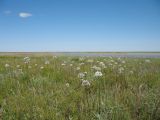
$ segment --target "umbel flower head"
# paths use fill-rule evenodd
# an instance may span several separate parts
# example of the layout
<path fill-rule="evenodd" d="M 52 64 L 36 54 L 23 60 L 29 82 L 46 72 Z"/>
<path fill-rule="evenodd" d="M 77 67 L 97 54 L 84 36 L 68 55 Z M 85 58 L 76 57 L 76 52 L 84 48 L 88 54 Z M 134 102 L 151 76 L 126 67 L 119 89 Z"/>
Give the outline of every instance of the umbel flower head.
<path fill-rule="evenodd" d="M 91 67 L 93 69 L 97 71 L 101 71 L 101 68 L 94 65 L 95 66 Z"/>
<path fill-rule="evenodd" d="M 69 87 L 71 85 L 68 83 L 66 83 L 66 87 Z"/>
<path fill-rule="evenodd" d="M 43 67 L 42 65 L 40 68 L 41 70 L 45 68 Z"/>
<path fill-rule="evenodd" d="M 9 64 L 5 64 L 5 66 L 7 69 L 10 65 Z"/>
<path fill-rule="evenodd" d="M 82 80 L 82 86 L 88 87 L 89 85 L 90 87 L 90 82 L 87 80 Z"/>
<path fill-rule="evenodd" d="M 29 57 L 25 57 L 24 60 L 25 64 L 26 64 L 30 62 L 30 58 Z"/>
<path fill-rule="evenodd" d="M 101 77 L 103 75 L 102 72 L 98 71 L 96 71 L 94 76 L 97 77 Z"/>
<path fill-rule="evenodd" d="M 50 64 L 50 63 L 47 59 L 45 62 L 46 65 Z"/>
<path fill-rule="evenodd" d="M 83 73 L 79 73 L 78 76 L 78 78 L 84 78 L 85 76 L 85 74 Z"/>

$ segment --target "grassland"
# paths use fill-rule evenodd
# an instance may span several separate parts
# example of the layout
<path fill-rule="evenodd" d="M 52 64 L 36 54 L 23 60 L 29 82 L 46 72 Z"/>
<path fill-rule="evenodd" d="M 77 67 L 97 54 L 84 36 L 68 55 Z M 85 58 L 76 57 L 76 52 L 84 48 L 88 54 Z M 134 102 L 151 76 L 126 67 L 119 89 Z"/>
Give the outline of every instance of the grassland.
<path fill-rule="evenodd" d="M 0 119 L 7 120 L 160 120 L 160 58 L 152 58 L 148 59 L 140 58 L 123 58 L 101 57 L 87 57 L 47 56 L 26 57 L 20 56 L 0 56 Z"/>

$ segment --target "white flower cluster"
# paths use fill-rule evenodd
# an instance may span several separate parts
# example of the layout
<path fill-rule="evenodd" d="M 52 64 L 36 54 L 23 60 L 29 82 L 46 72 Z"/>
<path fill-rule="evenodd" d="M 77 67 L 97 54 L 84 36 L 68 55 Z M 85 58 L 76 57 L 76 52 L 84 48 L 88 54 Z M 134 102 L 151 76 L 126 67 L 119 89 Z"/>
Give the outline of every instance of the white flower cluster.
<path fill-rule="evenodd" d="M 9 64 L 5 64 L 6 69 L 7 68 L 11 66 Z"/>
<path fill-rule="evenodd" d="M 148 59 L 145 60 L 146 63 L 150 63 L 151 61 Z"/>
<path fill-rule="evenodd" d="M 85 74 L 83 73 L 79 73 L 78 76 L 78 78 L 82 78 L 81 79 L 85 77 Z"/>
<path fill-rule="evenodd" d="M 121 66 L 118 70 L 118 74 L 119 72 L 120 74 L 124 72 L 125 69 L 122 67 Z"/>
<path fill-rule="evenodd" d="M 92 59 L 88 59 L 87 62 L 89 63 L 93 63 L 95 61 Z"/>
<path fill-rule="evenodd" d="M 101 71 L 101 68 L 94 65 L 95 66 L 91 67 L 93 69 L 97 71 Z"/>
<path fill-rule="evenodd" d="M 27 64 L 30 62 L 30 58 L 29 57 L 25 57 L 24 59 L 24 63 Z"/>
<path fill-rule="evenodd" d="M 47 59 L 45 62 L 46 65 L 50 64 L 50 63 Z"/>
<path fill-rule="evenodd" d="M 69 87 L 70 86 L 69 83 L 66 83 L 66 87 Z"/>
<path fill-rule="evenodd" d="M 106 64 L 105 66 L 104 62 L 99 62 L 99 64 L 102 68 L 106 68 Z"/>
<path fill-rule="evenodd" d="M 97 77 L 101 77 L 103 75 L 102 72 L 98 71 L 96 71 L 94 76 Z"/>
<path fill-rule="evenodd" d="M 82 86 L 86 87 L 90 86 L 90 82 L 87 80 L 82 80 Z"/>

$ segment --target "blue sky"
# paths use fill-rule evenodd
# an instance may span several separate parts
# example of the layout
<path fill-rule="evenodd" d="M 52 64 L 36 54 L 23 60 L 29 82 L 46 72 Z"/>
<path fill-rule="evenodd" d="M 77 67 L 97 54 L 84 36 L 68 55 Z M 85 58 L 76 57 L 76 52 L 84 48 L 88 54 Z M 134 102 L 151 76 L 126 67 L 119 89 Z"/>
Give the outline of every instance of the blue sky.
<path fill-rule="evenodd" d="M 96 51 L 160 51 L 160 0 L 0 0 L 0 51 L 16 51 L 20 52 L 29 51 Z"/>

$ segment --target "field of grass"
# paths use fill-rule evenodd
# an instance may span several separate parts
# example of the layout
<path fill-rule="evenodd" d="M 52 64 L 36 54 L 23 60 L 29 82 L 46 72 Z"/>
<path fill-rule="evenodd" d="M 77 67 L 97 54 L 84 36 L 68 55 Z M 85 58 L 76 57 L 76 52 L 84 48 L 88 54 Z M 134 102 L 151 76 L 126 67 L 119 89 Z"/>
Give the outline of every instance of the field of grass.
<path fill-rule="evenodd" d="M 34 57 L 10 56 L 0 56 L 0 119 L 5 120 L 160 120 L 160 58 L 152 58 L 148 59 L 140 58 L 123 58 L 101 57 L 89 57 L 45 56 Z"/>

